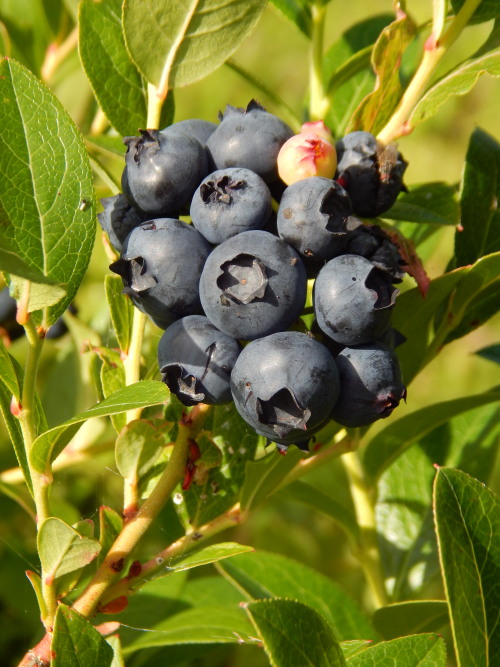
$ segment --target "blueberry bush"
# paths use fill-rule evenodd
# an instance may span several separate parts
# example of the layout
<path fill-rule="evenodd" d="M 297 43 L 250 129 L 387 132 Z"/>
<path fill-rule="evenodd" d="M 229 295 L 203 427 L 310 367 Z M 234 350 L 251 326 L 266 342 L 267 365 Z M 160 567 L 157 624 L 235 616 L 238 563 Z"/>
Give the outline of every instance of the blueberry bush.
<path fill-rule="evenodd" d="M 495 464 L 499 440 L 500 164 L 497 117 L 500 64 L 499 0 L 435 0 L 339 4 L 338 0 L 80 0 L 0 0 L 0 409 L 0 505 L 1 509 L 0 652 L 4 665 L 69 667 L 148 666 L 244 667 L 483 666 L 500 664 L 500 472 Z"/>

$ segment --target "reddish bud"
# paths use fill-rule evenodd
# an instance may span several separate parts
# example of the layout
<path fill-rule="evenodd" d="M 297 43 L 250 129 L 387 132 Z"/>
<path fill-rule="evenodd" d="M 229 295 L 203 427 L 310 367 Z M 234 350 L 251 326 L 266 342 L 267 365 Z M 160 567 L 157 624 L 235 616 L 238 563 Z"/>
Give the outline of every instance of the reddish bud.
<path fill-rule="evenodd" d="M 142 570 L 142 566 L 141 562 L 136 560 L 137 561 L 133 561 L 129 569 L 127 577 L 129 579 L 139 576 Z"/>
<path fill-rule="evenodd" d="M 278 171 L 281 179 L 288 185 L 305 178 L 316 176 L 333 178 L 337 164 L 336 152 L 334 146 L 316 133 L 307 132 L 299 134 L 292 137 L 283 144 L 278 155 L 277 161 Z"/>
<path fill-rule="evenodd" d="M 307 122 L 302 125 L 301 130 L 301 134 L 313 134 L 327 142 L 332 143 L 333 139 L 332 134 L 330 130 L 325 124 L 322 120 L 321 121 Z"/>
<path fill-rule="evenodd" d="M 18 417 L 20 414 L 22 410 L 22 405 L 20 401 L 14 396 L 13 395 L 11 400 L 10 407 L 10 411 L 13 416 Z"/>
<path fill-rule="evenodd" d="M 115 614 L 119 613 L 123 611 L 127 608 L 128 604 L 128 600 L 127 596 L 121 596 L 98 608 L 100 613 L 107 614 Z"/>

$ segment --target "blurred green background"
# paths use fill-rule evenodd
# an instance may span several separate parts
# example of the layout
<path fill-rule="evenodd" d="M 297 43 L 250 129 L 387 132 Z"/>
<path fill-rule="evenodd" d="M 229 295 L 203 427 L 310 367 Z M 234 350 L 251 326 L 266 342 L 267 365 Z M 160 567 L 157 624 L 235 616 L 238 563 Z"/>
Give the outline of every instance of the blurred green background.
<path fill-rule="evenodd" d="M 105 345 L 112 340 L 102 282 L 109 265 L 100 232 L 96 228 L 96 245 L 90 269 L 76 300 L 78 320 L 69 324 L 71 333 L 56 341 L 47 341 L 40 374 L 40 390 L 50 425 L 65 419 L 96 401 L 88 376 L 88 357 L 81 348 L 95 330 Z M 330 520 L 280 494 L 253 515 L 249 522 L 227 537 L 263 549 L 291 556 L 332 577 L 362 601 L 363 583 L 357 563 L 350 554 L 343 534 Z M 450 99 L 433 119 L 399 141 L 399 149 L 409 162 L 405 180 L 408 187 L 424 181 L 459 182 L 470 134 L 477 125 L 500 140 L 499 120 L 500 86 L 498 80 L 484 76 L 468 96 Z M 0 493 L 0 653 L 3 665 L 16 664 L 16 660 L 39 636 L 39 622 L 34 596 L 23 571 L 38 568 L 33 522 L 14 500 Z M 235 54 L 233 59 L 285 100 L 299 117 L 303 116 L 308 76 L 308 40 L 270 4 L 260 23 Z M 446 347 L 409 387 L 407 405 L 402 404 L 391 419 L 397 419 L 423 406 L 485 390 L 498 382 L 498 366 L 475 355 L 474 351 L 500 340 L 500 319 L 498 315 L 485 326 Z M 99 454 L 72 469 L 56 473 L 54 486 L 55 506 L 61 517 L 71 522 L 83 517 L 96 520 L 99 504 L 121 507 L 121 484 L 113 464 L 111 432 L 109 442 Z M 227 103 L 243 107 L 254 97 L 272 112 L 280 113 L 267 98 L 225 65 L 204 80 L 175 92 L 176 120 L 194 117 L 214 120 Z M 85 133 L 97 109 L 89 86 L 74 49 L 47 83 Z M 349 3 L 333 0 L 329 6 L 325 47 L 356 22 L 373 15 L 393 11 L 389 0 L 354 0 Z M 432 237 L 421 249 L 429 276 L 434 277 L 443 272 L 451 256 L 454 230 L 447 228 Z M 240 649 L 225 649 L 188 664 L 250 666 L 267 665 L 260 651 L 247 647 Z M 492 29 L 491 23 L 468 28 L 448 55 L 440 71 L 444 71 L 474 53 Z M 31 39 L 37 2 L 29 0 L 0 0 L 0 17 L 16 11 L 25 18 L 25 39 Z M 312 474 L 316 486 L 330 490 L 344 483 L 341 467 L 336 463 Z M 0 427 L 0 466 L 4 471 L 17 465 L 3 423 Z M 420 22 L 430 20 L 432 2 L 407 2 L 409 12 Z M 161 331 L 149 325 L 146 356 L 153 367 L 156 345 Z M 96 432 L 107 433 L 105 424 L 98 421 L 81 434 L 82 442 L 96 438 Z M 146 547 L 163 544 L 161 520 L 155 534 L 149 535 Z M 14 342 L 9 350 L 22 362 L 25 352 L 23 339 Z M 498 463 L 491 480 L 493 489 L 500 491 L 500 468 Z M 119 179 L 121 161 L 109 162 L 108 166 Z M 97 182 L 99 197 L 110 194 L 102 182 Z M 7 482 L 17 479 L 15 470 L 0 477 Z M 414 286 L 409 278 L 402 289 Z M 23 57 L 14 47 L 10 54 Z M 421 40 L 415 47 L 414 56 L 421 47 Z M 3 37 L 4 52 L 10 48 Z M 77 2 L 68 2 L 74 11 Z"/>

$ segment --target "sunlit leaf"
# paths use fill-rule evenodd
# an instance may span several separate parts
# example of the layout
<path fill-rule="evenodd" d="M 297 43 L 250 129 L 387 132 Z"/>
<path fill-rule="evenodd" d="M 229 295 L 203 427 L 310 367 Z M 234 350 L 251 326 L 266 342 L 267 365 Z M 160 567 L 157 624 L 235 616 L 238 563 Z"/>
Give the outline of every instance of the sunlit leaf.
<path fill-rule="evenodd" d="M 57 611 L 51 648 L 51 652 L 53 656 L 51 663 L 54 667 L 80 667 L 87 665 L 94 667 L 110 667 L 113 659 L 113 649 L 89 621 L 66 605 L 60 604 Z"/>

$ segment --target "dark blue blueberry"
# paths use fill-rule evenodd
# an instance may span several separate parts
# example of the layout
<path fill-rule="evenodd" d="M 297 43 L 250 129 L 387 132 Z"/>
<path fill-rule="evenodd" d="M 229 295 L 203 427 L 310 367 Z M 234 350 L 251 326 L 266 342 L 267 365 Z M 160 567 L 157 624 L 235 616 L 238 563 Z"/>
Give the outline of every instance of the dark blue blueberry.
<path fill-rule="evenodd" d="M 134 304 L 142 311 L 148 314 L 158 327 L 165 329 L 171 322 L 184 316 L 201 312 L 198 289 L 199 279 L 205 262 L 211 251 L 211 245 L 192 226 L 177 219 L 159 218 L 144 223 L 133 229 L 125 241 L 121 258 L 109 268 L 123 278 L 124 292 L 130 296 Z"/>
<path fill-rule="evenodd" d="M 17 339 L 24 335 L 24 327 L 18 323 L 16 319 L 17 311 L 17 302 L 10 294 L 8 287 L 4 287 L 0 292 L 0 338 L 5 339 L 6 344 Z"/>
<path fill-rule="evenodd" d="M 339 424 L 349 427 L 357 427 L 366 426 L 382 418 L 387 418 L 399 404 L 402 399 L 406 399 L 406 389 L 402 381 L 400 367 L 395 353 L 388 346 L 372 343 L 354 348 L 345 347 L 336 358 L 337 365 L 340 376 L 340 397 L 333 409 L 331 417 Z"/>
<path fill-rule="evenodd" d="M 315 259 L 330 259 L 343 252 L 349 233 L 362 223 L 352 215 L 352 208 L 348 194 L 340 185 L 331 179 L 315 176 L 297 181 L 286 189 L 281 199 L 277 219 L 279 236 L 291 245 L 305 257 Z"/>
<path fill-rule="evenodd" d="M 132 229 L 146 220 L 147 216 L 138 212 L 129 202 L 123 193 L 115 196 L 101 199 L 104 210 L 96 216 L 104 232 L 106 232 L 112 246 L 120 253 L 121 253 L 123 243 Z"/>
<path fill-rule="evenodd" d="M 237 341 L 224 334 L 211 324 L 207 318 L 199 315 L 193 315 L 182 318 L 170 325 L 161 337 L 158 347 L 158 362 L 163 381 L 184 405 L 190 406 L 201 402 L 211 404 L 223 404 L 231 401 L 230 380 L 231 371 L 242 349 Z"/>
<path fill-rule="evenodd" d="M 401 282 L 405 274 L 404 268 L 406 263 L 401 256 L 398 249 L 387 234 L 378 225 L 361 225 L 347 238 L 345 253 L 360 255 L 368 259 L 377 268 L 388 273 L 393 282 Z"/>
<path fill-rule="evenodd" d="M 201 145 L 205 146 L 207 141 L 210 136 L 218 126 L 217 124 L 212 122 L 201 119 L 187 119 L 185 120 L 179 121 L 163 129 L 161 133 L 172 132 L 185 134 L 198 140 Z"/>
<path fill-rule="evenodd" d="M 150 217 L 170 216 L 177 214 L 190 199 L 201 181 L 208 172 L 208 162 L 206 150 L 196 139 L 180 132 L 160 132 L 156 130 L 144 130 L 139 137 L 125 137 L 123 141 L 127 145 L 126 164 L 122 177 L 122 189 L 129 202 Z"/>
<path fill-rule="evenodd" d="M 351 200 L 354 213 L 366 217 L 374 217 L 388 210 L 394 203 L 403 186 L 403 177 L 407 164 L 394 144 L 383 145 L 369 132 L 357 131 L 348 134 L 337 142 L 336 147 L 338 161 L 337 166 L 336 178 L 347 191 Z"/>
<path fill-rule="evenodd" d="M 278 153 L 281 147 L 294 133 L 281 119 L 265 110 L 261 105 L 252 100 L 245 109 L 237 108 L 227 105 L 220 124 L 207 141 L 207 146 L 216 169 L 221 169 L 229 167 L 245 167 L 257 173 L 267 182 L 278 180 L 278 175 L 276 162 Z"/>
<path fill-rule="evenodd" d="M 328 420 L 339 395 L 339 379 L 335 361 L 326 348 L 308 334 L 292 331 L 277 333 L 251 342 L 244 349 L 236 362 L 231 375 L 231 389 L 236 408 L 245 421 L 254 428 L 257 433 L 279 443 L 302 443 L 323 426 Z"/>
<path fill-rule="evenodd" d="M 387 274 L 374 267 L 369 260 L 357 255 L 345 254 L 330 260 L 320 271 L 314 284 L 314 308 L 318 326 L 328 336 L 341 345 L 360 345 L 380 338 L 388 328 L 392 309 L 398 290 L 393 287 Z"/>
<path fill-rule="evenodd" d="M 211 243 L 218 244 L 242 232 L 257 229 L 262 229 L 267 223 L 271 214 L 271 195 L 266 184 L 256 173 L 244 168 L 229 168 L 215 171 L 204 179 L 194 194 L 192 199 L 190 213 L 193 225 Z"/>
<path fill-rule="evenodd" d="M 200 297 L 205 313 L 215 326 L 233 338 L 249 340 L 287 329 L 299 316 L 305 303 L 307 282 L 304 266 L 295 251 L 282 240 L 265 231 L 248 231 L 231 238 L 215 248 L 205 264 L 200 282 Z"/>

